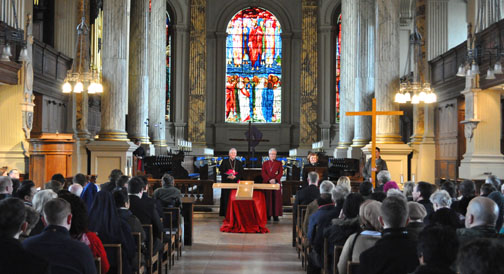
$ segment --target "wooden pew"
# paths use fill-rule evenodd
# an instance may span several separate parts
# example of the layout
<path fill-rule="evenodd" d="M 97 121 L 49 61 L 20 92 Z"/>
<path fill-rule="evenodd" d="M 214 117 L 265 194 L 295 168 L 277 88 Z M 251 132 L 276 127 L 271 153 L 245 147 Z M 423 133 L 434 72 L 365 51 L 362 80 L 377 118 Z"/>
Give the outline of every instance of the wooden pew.
<path fill-rule="evenodd" d="M 291 199 L 301 187 L 303 183 L 302 181 L 288 180 L 284 181 L 282 181 L 282 202 L 283 206 L 289 206 L 293 205 Z"/>
<path fill-rule="evenodd" d="M 176 240 L 177 234 L 173 232 L 175 232 L 175 226 L 173 222 L 173 211 L 163 208 L 163 216 L 162 220 L 163 226 L 163 244 L 162 265 L 166 265 L 167 268 L 171 269 L 171 266 L 174 265 L 175 255 L 177 251 L 176 246 Z"/>
<path fill-rule="evenodd" d="M 192 246 L 193 224 L 194 203 L 194 199 L 186 197 L 182 197 L 182 215 L 184 218 L 184 245 L 188 246 Z"/>
<path fill-rule="evenodd" d="M 334 245 L 333 263 L 333 274 L 338 274 L 338 267 L 339 259 L 343 249 L 343 246 Z"/>
<path fill-rule="evenodd" d="M 300 253 L 302 249 L 301 243 L 302 231 L 302 222 L 306 211 L 307 205 L 299 205 L 297 208 L 297 217 L 295 221 L 295 244 L 296 250 L 298 254 L 298 258 L 300 258 Z"/>
<path fill-rule="evenodd" d="M 357 262 L 348 261 L 347 266 L 347 274 L 354 274 L 358 273 L 358 269 L 360 264 L 361 263 Z"/>
<path fill-rule="evenodd" d="M 137 255 L 136 260 L 137 258 L 138 263 L 137 268 L 134 269 L 134 273 L 138 274 L 142 274 L 146 272 L 145 267 L 146 266 L 142 265 L 142 255 L 143 257 L 142 250 L 142 244 L 141 233 L 139 232 L 132 232 L 133 237 L 135 242 Z"/>
<path fill-rule="evenodd" d="M 103 246 L 108 254 L 112 254 L 112 252 L 116 254 L 116 261 L 118 272 L 116 273 L 121 274 L 122 274 L 122 251 L 121 244 L 103 244 Z"/>
<path fill-rule="evenodd" d="M 94 259 L 95 263 L 95 267 L 96 267 L 97 274 L 101 274 L 102 273 L 101 264 L 101 258 L 99 257 L 95 257 Z"/>
<path fill-rule="evenodd" d="M 148 271 L 149 274 L 158 273 L 159 273 L 158 268 L 159 270 L 159 253 L 155 253 L 153 249 L 154 242 L 153 235 L 153 230 L 152 225 L 142 225 L 146 233 L 147 243 L 146 254 L 146 263 Z"/>
<path fill-rule="evenodd" d="M 158 260 L 159 264 L 158 265 L 158 269 L 159 273 L 162 273 L 163 266 L 164 266 L 166 271 L 170 265 L 171 268 L 171 255 L 170 251 L 172 244 L 172 238 L 170 235 L 165 242 L 164 231 L 164 229 L 160 233 L 160 237 L 162 241 L 162 247 L 160 251 L 159 252 L 159 256 Z M 160 220 L 164 227 L 164 218 L 160 218 Z"/>
<path fill-rule="evenodd" d="M 181 215 L 181 211 L 179 207 L 174 207 L 170 208 L 163 208 L 164 213 L 171 212 L 172 219 L 170 220 L 175 220 L 175 223 L 172 222 L 170 225 L 171 229 L 170 231 L 165 231 L 165 234 L 170 233 L 175 235 L 175 247 L 177 258 L 178 260 L 182 253 L 182 238 L 181 219 L 180 221 Z M 177 216 L 176 218 L 172 216 Z M 165 215 L 166 219 L 167 215 Z M 166 225 L 165 228 L 166 230 Z"/>

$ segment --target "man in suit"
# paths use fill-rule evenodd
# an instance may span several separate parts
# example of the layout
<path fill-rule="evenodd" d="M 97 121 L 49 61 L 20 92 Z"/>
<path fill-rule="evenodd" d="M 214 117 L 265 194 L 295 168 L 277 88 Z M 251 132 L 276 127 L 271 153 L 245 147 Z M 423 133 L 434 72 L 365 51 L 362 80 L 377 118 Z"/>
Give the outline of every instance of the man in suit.
<path fill-rule="evenodd" d="M 20 199 L 14 198 L 8 198 L 0 201 L 0 247 L 0 273 L 48 273 L 48 263 L 44 260 L 24 250 L 18 239 L 21 233 L 27 228 L 28 224 L 25 220 L 26 210 L 24 203 Z"/>
<path fill-rule="evenodd" d="M 426 208 L 427 214 L 427 219 L 425 219 L 424 222 L 427 221 L 426 223 L 428 225 L 428 220 L 433 213 L 434 211 L 433 205 L 430 200 L 430 197 L 432 193 L 432 189 L 433 189 L 432 185 L 426 182 L 420 181 L 414 188 L 413 193 L 412 191 L 413 200 L 421 204 Z"/>
<path fill-rule="evenodd" d="M 148 225 L 152 225 L 153 228 L 154 250 L 158 250 L 162 247 L 162 243 L 161 234 L 163 230 L 163 227 L 160 220 L 160 217 L 156 209 L 156 204 L 154 200 L 150 199 L 141 199 L 144 192 L 144 184 L 141 178 L 137 177 L 133 177 L 128 183 L 128 189 L 130 204 L 129 210 L 139 219 L 142 224 Z"/>
<path fill-rule="evenodd" d="M 318 188 L 318 184 L 319 176 L 316 172 L 310 172 L 308 175 L 308 185 L 301 189 L 297 191 L 293 208 L 293 240 L 296 236 L 295 228 L 297 220 L 297 211 L 299 205 L 308 205 L 314 200 L 320 197 L 320 192 Z"/>
<path fill-rule="evenodd" d="M 467 243 L 469 240 L 477 238 L 494 238 L 498 236 L 495 227 L 499 212 L 499 209 L 496 203 L 492 200 L 486 197 L 475 197 L 470 202 L 467 208 L 465 219 L 465 228 L 461 228 L 457 229 L 457 235 L 461 244 Z"/>
<path fill-rule="evenodd" d="M 237 151 L 234 147 L 229 150 L 229 158 L 223 160 L 219 168 L 221 176 L 221 181 L 224 183 L 237 183 L 242 178 L 243 174 L 243 166 L 242 162 L 236 159 Z M 219 216 L 226 216 L 230 191 L 229 189 L 221 189 L 220 206 Z"/>
<path fill-rule="evenodd" d="M 65 200 L 57 198 L 47 202 L 44 207 L 43 214 L 43 222 L 47 225 L 41 234 L 26 239 L 23 243 L 25 249 L 43 258 L 49 262 L 51 273 L 78 273 L 87 274 L 96 272 L 93 256 L 89 247 L 85 244 L 71 238 L 69 231 L 72 219 L 71 208 L 70 204 Z"/>
<path fill-rule="evenodd" d="M 376 242 L 375 246 L 363 252 L 360 256 L 360 260 L 359 273 L 366 273 L 371 274 L 375 273 L 392 274 L 404 274 L 413 272 L 419 264 L 416 247 L 416 241 L 412 240 L 408 235 L 406 228 L 408 221 L 408 210 L 406 198 L 398 195 L 392 195 L 384 200 L 381 206 L 379 220 L 383 227 L 382 238 Z"/>

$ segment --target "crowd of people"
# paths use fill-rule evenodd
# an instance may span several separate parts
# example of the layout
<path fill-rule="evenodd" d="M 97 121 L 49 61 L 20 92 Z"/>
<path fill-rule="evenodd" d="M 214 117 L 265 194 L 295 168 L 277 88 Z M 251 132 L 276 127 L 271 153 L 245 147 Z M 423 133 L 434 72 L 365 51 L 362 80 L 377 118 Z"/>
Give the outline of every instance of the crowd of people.
<path fill-rule="evenodd" d="M 349 177 L 340 177 L 336 184 L 331 181 L 324 180 L 319 184 L 319 175 L 311 171 L 307 176 L 308 185 L 297 192 L 293 211 L 297 213 L 297 206 L 306 205 L 304 219 L 298 221 L 307 239 L 304 245 L 309 252 L 307 269 L 308 273 L 320 273 L 324 268 L 328 274 L 333 272 L 334 245 L 343 247 L 336 265 L 339 274 L 346 274 L 348 262 L 359 263 L 357 273 L 389 273 L 393 274 L 410 273 L 459 274 L 480 273 L 504 273 L 504 262 L 498 259 L 498 254 L 504 250 L 504 243 L 500 235 L 504 234 L 503 224 L 504 206 L 504 185 L 494 176 L 490 176 L 480 188 L 480 193 L 476 193 L 476 184 L 470 180 L 464 180 L 457 186 L 449 181 L 443 183 L 438 187 L 427 182 L 406 182 L 402 191 L 391 178 L 388 170 L 378 172 L 376 188 L 368 181 L 361 182 L 359 192 L 351 192 Z M 324 267 L 324 254 L 329 260 Z M 325 239 L 328 245 L 324 248 Z"/>
<path fill-rule="evenodd" d="M 76 174 L 72 179 L 72 183 L 67 183 L 62 174 L 55 174 L 50 181 L 45 184 L 43 190 L 37 190 L 33 181 L 27 180 L 19 181 L 19 172 L 9 172 L 0 178 L 0 253 L 0 273 L 96 273 L 95 258 L 101 258 L 101 273 L 119 273 L 120 267 L 123 273 L 132 273 L 141 264 L 145 264 L 145 256 L 139 256 L 132 232 L 140 232 L 142 245 L 140 249 L 144 253 L 147 242 L 146 233 L 141 225 L 153 225 L 153 249 L 155 253 L 162 249 L 164 239 L 163 226 L 160 220 L 163 215 L 163 208 L 180 206 L 181 192 L 174 185 L 174 178 L 166 173 L 162 179 L 162 187 L 157 189 L 152 198 L 147 195 L 148 182 L 146 177 L 125 177 L 120 170 L 112 170 L 108 182 L 99 186 L 82 174 Z M 121 244 L 122 260 L 118 260 L 117 255 L 106 248 L 103 244 Z M 123 262 L 121 266 L 117 265 L 117 261 Z"/>

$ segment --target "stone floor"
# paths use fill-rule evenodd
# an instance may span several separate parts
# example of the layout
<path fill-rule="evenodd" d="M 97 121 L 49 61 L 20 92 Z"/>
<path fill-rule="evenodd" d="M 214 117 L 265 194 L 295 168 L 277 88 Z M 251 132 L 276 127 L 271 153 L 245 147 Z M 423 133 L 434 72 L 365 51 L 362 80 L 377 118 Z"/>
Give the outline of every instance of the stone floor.
<path fill-rule="evenodd" d="M 269 234 L 245 234 L 223 233 L 219 231 L 223 218 L 215 216 L 194 219 L 194 241 L 192 246 L 185 246 L 182 257 L 176 262 L 170 273 L 184 274 L 195 273 L 213 273 L 217 274 L 236 273 L 303 273 L 300 261 L 295 250 L 291 243 L 292 239 L 292 217 L 288 215 L 281 218 L 279 223 L 268 223 L 267 227 L 271 230 Z"/>

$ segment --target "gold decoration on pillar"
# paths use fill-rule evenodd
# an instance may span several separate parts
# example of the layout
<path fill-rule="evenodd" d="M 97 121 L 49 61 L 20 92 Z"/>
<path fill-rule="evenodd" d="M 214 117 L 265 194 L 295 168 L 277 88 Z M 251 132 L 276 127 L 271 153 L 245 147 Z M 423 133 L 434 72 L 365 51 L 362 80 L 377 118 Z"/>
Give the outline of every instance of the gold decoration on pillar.
<path fill-rule="evenodd" d="M 206 144 L 205 136 L 206 124 L 206 102 L 205 98 L 206 80 L 206 0 L 191 0 L 190 22 L 191 20 L 190 35 L 189 64 L 189 106 L 188 139 L 195 144 Z"/>
<path fill-rule="evenodd" d="M 97 17 L 94 22 L 91 26 L 91 69 L 98 72 L 100 75 L 102 70 L 101 47 L 103 28 L 103 10 L 100 10 Z"/>
<path fill-rule="evenodd" d="M 308 146 L 318 140 L 317 119 L 318 114 L 317 81 L 318 76 L 317 51 L 317 1 L 311 0 L 303 0 L 302 5 L 302 42 L 301 65 L 301 79 L 300 88 L 301 94 L 300 103 L 301 107 L 300 124 L 300 146 Z"/>

